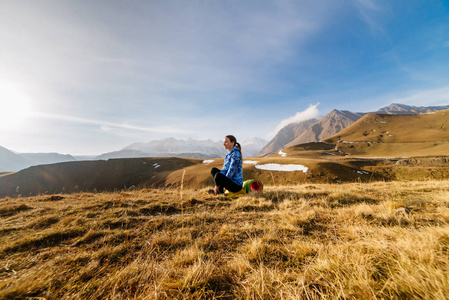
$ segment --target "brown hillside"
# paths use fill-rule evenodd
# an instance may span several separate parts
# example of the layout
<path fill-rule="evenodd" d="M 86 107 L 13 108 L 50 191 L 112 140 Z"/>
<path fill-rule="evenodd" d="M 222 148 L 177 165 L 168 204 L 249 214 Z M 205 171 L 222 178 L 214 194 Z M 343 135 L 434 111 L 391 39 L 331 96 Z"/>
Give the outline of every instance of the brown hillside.
<path fill-rule="evenodd" d="M 449 110 L 444 110 L 433 113 L 414 115 L 398 115 L 370 114 L 366 115 L 352 125 L 333 136 L 325 140 L 325 142 L 337 144 L 337 149 L 351 155 L 392 157 L 393 156 L 406 157 L 415 156 L 430 156 L 447 155 L 449 152 Z"/>
<path fill-rule="evenodd" d="M 384 175 L 373 174 L 364 170 L 364 164 L 353 164 L 349 161 L 331 161 L 325 158 L 289 157 L 272 156 L 264 158 L 255 158 L 250 161 L 257 161 L 257 166 L 269 164 L 290 165 L 302 165 L 308 168 L 307 172 L 299 171 L 293 171 L 289 172 L 272 170 L 264 170 L 257 168 L 255 164 L 244 163 L 243 168 L 244 180 L 253 179 L 261 180 L 266 185 L 294 185 L 309 182 L 323 182 L 327 183 L 331 182 L 335 183 L 342 182 L 367 182 L 373 180 L 390 180 Z M 181 169 L 175 171 L 166 178 L 166 186 L 180 186 L 182 181 L 185 187 L 196 188 L 202 188 L 206 186 L 212 186 L 213 182 L 210 175 L 210 169 L 213 167 L 221 168 L 223 163 L 223 159 L 217 159 L 213 163 L 207 164 L 197 164 Z"/>
<path fill-rule="evenodd" d="M 217 159 L 208 164 L 196 159 L 164 158 L 135 158 L 133 159 L 113 159 L 106 161 L 91 161 L 62 163 L 36 166 L 8 175 L 0 177 L 0 197 L 13 196 L 25 196 L 58 193 L 91 192 L 111 191 L 129 188 L 156 187 L 170 187 L 183 185 L 187 188 L 201 188 L 214 186 L 209 172 L 212 167 L 222 168 L 223 159 Z M 389 180 L 385 175 L 379 175 L 363 170 L 363 165 L 352 165 L 345 162 L 331 161 L 320 156 L 319 152 L 313 157 L 272 157 L 255 159 L 257 166 L 252 161 L 243 164 L 244 180 L 257 178 L 267 185 L 289 184 L 294 185 L 306 182 L 349 182 L 377 180 Z M 264 164 L 293 165 L 301 165 L 307 167 L 307 172 L 299 171 L 292 171 L 264 170 L 257 167 Z"/>
<path fill-rule="evenodd" d="M 201 163 L 202 160 L 175 158 L 134 158 L 130 159 L 112 159 L 105 161 L 90 161 L 70 162 L 36 166 L 8 175 L 0 176 L 0 197 L 23 195 L 23 196 L 43 194 L 102 191 L 110 191 L 133 187 L 149 187 L 164 186 L 166 177 L 175 170 Z"/>
<path fill-rule="evenodd" d="M 95 192 L 119 190 L 131 188 L 136 189 L 147 187 L 176 188 L 181 186 L 185 188 L 198 189 L 212 187 L 213 183 L 210 174 L 211 167 L 222 167 L 223 159 L 217 159 L 210 163 L 206 163 L 201 160 L 173 158 L 137 158 L 133 159 L 117 159 L 101 161 L 75 162 L 36 166 L 19 172 L 0 177 L 0 197 L 7 197 L 60 193 L 68 194 L 75 192 Z M 287 156 L 275 155 L 270 157 L 245 159 L 243 167 L 244 175 L 244 180 L 253 179 L 261 180 L 266 186 L 291 185 L 293 186 L 304 183 L 328 183 L 361 182 L 399 180 L 416 180 L 445 179 L 449 178 L 449 157 L 428 157 L 408 159 L 369 159 L 350 157 L 344 155 L 335 149 L 335 145 L 323 143 L 309 143 L 282 149 Z M 282 168 L 289 165 L 303 165 L 308 170 L 282 171 L 274 169 L 266 170 L 260 168 L 268 164 L 276 164 Z"/>

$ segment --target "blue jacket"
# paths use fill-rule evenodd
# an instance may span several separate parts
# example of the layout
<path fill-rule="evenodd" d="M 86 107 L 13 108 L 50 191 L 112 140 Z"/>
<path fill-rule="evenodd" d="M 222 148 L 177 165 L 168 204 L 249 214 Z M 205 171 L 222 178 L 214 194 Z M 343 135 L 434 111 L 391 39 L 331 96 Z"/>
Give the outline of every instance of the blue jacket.
<path fill-rule="evenodd" d="M 236 183 L 242 186 L 243 184 L 243 179 L 242 162 L 243 160 L 238 147 L 234 147 L 225 157 L 223 168 L 220 172 L 229 178 Z"/>

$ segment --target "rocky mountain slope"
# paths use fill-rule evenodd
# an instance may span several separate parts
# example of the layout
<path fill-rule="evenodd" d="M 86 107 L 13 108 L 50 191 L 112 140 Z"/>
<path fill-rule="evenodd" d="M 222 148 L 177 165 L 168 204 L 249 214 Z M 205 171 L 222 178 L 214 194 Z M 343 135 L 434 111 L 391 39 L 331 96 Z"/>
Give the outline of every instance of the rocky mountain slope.
<path fill-rule="evenodd" d="M 364 115 L 364 113 L 355 113 L 348 111 L 342 111 L 333 109 L 330 113 L 326 115 L 316 122 L 299 136 L 285 146 L 290 146 L 300 144 L 314 142 L 318 142 L 335 134 L 352 124 Z"/>
<path fill-rule="evenodd" d="M 273 139 L 268 142 L 266 146 L 262 148 L 259 154 L 261 156 L 263 156 L 275 153 L 282 149 L 289 143 L 293 140 L 298 137 L 313 125 L 317 120 L 315 119 L 311 119 L 298 123 L 289 124 L 281 129 L 273 138 Z"/>

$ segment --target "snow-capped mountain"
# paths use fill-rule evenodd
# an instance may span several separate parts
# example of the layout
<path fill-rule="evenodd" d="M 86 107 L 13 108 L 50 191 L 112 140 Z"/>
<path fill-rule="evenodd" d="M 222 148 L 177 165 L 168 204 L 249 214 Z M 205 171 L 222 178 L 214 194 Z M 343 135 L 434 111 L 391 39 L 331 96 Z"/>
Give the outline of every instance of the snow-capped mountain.
<path fill-rule="evenodd" d="M 442 110 L 449 109 L 449 105 L 441 106 L 419 106 L 421 107 L 408 105 L 403 104 L 393 103 L 388 106 L 380 109 L 376 112 L 378 113 L 393 114 L 416 114 Z"/>
<path fill-rule="evenodd" d="M 150 156 L 160 156 L 160 154 L 169 153 L 175 154 L 184 153 L 200 153 L 210 157 L 223 157 L 226 153 L 222 141 L 215 142 L 209 139 L 207 140 L 198 140 L 190 138 L 186 140 L 178 140 L 172 137 L 163 139 L 151 141 L 147 143 L 135 143 L 128 146 L 121 150 L 136 150 L 145 153 L 150 154 Z"/>
<path fill-rule="evenodd" d="M 261 150 L 261 149 L 269 142 L 261 138 L 255 137 L 249 137 L 242 142 L 241 143 L 242 149 L 242 153 L 243 157 L 249 157 L 257 155 Z"/>

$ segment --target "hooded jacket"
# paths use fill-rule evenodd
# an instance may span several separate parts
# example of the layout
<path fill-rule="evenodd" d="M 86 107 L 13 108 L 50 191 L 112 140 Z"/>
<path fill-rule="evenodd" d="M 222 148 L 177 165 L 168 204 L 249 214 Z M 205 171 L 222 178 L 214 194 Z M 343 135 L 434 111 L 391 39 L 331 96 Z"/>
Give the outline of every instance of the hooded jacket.
<path fill-rule="evenodd" d="M 243 185 L 243 179 L 242 162 L 243 160 L 238 147 L 234 147 L 225 157 L 224 163 L 221 172 L 223 174 L 237 184 L 241 186 Z"/>

